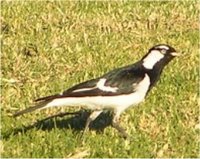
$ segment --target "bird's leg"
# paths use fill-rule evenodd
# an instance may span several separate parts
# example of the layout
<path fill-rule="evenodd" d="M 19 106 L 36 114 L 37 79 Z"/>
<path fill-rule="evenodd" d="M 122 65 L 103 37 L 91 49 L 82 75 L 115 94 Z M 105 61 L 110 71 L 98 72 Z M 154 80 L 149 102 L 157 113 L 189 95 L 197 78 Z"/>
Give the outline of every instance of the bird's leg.
<path fill-rule="evenodd" d="M 119 115 L 118 114 L 114 114 L 112 122 L 112 127 L 116 129 L 121 133 L 122 137 L 126 139 L 126 138 L 130 137 L 129 136 L 126 132 L 124 128 L 119 125 Z"/>
<path fill-rule="evenodd" d="M 86 123 L 83 134 L 85 134 L 85 133 L 88 129 L 91 122 L 97 118 L 100 114 L 101 112 L 102 114 L 102 110 L 96 110 L 98 111 L 93 111 L 88 118 L 86 122 Z"/>

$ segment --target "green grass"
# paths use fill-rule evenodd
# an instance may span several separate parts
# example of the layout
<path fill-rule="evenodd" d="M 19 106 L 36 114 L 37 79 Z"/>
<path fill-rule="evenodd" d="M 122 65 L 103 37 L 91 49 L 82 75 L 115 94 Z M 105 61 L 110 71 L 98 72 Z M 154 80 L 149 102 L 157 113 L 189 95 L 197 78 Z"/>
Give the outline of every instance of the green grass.
<path fill-rule="evenodd" d="M 198 94 L 198 43 L 199 38 L 198 15 L 198 6 L 197 1 L 156 2 L 122 1 L 95 2 L 45 1 L 30 2 L 20 1 L 16 2 L 6 1 L 1 1 L 1 121 L 1 157 L 58 157 L 156 157 L 199 157 L 199 123 L 198 119 L 199 111 L 197 102 Z M 184 55 L 172 61 L 163 72 L 161 80 L 148 96 L 146 100 L 137 107 L 127 110 L 121 117 L 121 123 L 132 137 L 132 141 L 126 140 L 120 137 L 117 131 L 110 127 L 105 128 L 104 132 L 88 131 L 81 142 L 80 138 L 82 131 L 72 129 L 80 127 L 84 122 L 76 118 L 72 120 L 70 116 L 52 119 L 42 123 L 31 126 L 38 121 L 52 114 L 67 111 L 76 111 L 66 108 L 55 108 L 36 112 L 16 118 L 10 117 L 12 113 L 30 106 L 33 100 L 39 97 L 60 92 L 69 87 L 82 81 L 97 77 L 114 68 L 130 64 L 141 58 L 149 48 L 158 43 L 168 43 Z M 107 122 L 100 118 L 97 122 L 97 126 Z M 67 125 L 71 121 L 71 126 Z"/>

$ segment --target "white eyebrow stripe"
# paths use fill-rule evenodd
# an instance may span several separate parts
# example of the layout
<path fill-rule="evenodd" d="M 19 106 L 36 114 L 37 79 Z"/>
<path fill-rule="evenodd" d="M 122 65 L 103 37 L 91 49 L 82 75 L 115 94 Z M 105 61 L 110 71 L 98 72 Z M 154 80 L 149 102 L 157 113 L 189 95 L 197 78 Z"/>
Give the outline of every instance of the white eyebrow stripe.
<path fill-rule="evenodd" d="M 169 47 L 164 45 L 160 45 L 160 46 L 155 47 L 157 48 L 169 50 Z"/>
<path fill-rule="evenodd" d="M 119 89 L 116 87 L 105 86 L 106 79 L 104 78 L 102 78 L 102 80 L 101 78 L 97 84 L 97 86 L 100 90 L 110 92 L 115 92 Z"/>

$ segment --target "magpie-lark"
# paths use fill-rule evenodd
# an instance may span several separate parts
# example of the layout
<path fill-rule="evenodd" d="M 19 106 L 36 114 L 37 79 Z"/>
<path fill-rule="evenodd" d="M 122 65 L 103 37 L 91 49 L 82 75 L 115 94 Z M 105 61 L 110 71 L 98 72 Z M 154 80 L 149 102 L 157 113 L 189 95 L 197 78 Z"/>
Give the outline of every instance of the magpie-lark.
<path fill-rule="evenodd" d="M 62 106 L 83 106 L 83 108 L 92 110 L 92 112 L 86 121 L 85 130 L 89 127 L 90 122 L 94 120 L 105 110 L 111 110 L 113 113 L 112 126 L 122 133 L 123 137 L 127 137 L 128 136 L 124 129 L 119 125 L 119 117 L 122 112 L 131 106 L 137 105 L 139 103 L 143 101 L 147 94 L 149 92 L 159 79 L 163 69 L 175 56 L 178 56 L 178 54 L 174 48 L 168 45 L 164 44 L 160 44 L 151 48 L 148 52 L 142 59 L 135 63 L 127 66 L 115 69 L 95 79 L 90 80 L 76 85 L 66 90 L 60 94 L 57 94 L 40 98 L 35 100 L 36 105 L 15 113 L 14 116 L 18 116 L 26 113 L 31 112 L 37 109 L 42 109 L 51 107 Z"/>

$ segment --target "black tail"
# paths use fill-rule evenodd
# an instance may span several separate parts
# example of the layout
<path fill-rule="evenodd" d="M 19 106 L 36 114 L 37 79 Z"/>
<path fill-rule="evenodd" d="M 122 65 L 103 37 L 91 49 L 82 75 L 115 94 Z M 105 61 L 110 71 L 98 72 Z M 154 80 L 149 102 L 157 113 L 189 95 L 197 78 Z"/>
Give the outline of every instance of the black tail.
<path fill-rule="evenodd" d="M 51 102 L 49 101 L 46 101 L 39 103 L 36 105 L 23 110 L 15 113 L 14 115 L 13 113 L 13 117 L 16 117 L 26 113 L 28 113 L 41 108 L 45 107 L 47 103 Z"/>
<path fill-rule="evenodd" d="M 47 101 L 52 100 L 61 96 L 62 95 L 56 94 L 54 95 L 52 95 L 44 97 L 39 98 L 35 100 L 35 102 L 42 101 Z"/>

